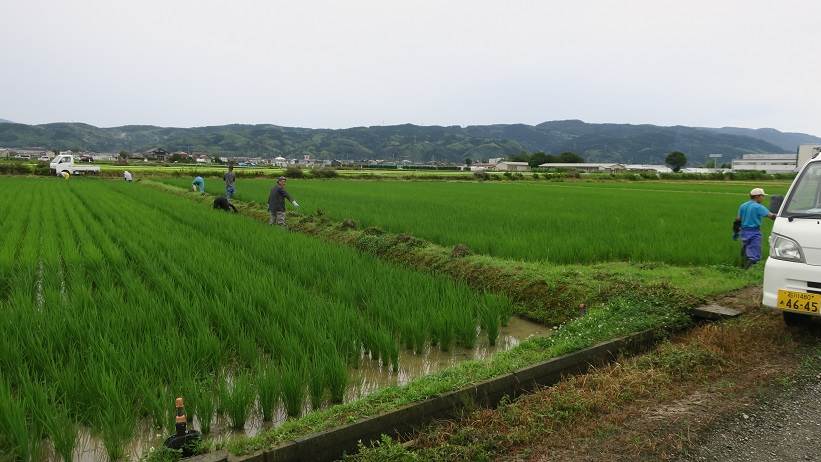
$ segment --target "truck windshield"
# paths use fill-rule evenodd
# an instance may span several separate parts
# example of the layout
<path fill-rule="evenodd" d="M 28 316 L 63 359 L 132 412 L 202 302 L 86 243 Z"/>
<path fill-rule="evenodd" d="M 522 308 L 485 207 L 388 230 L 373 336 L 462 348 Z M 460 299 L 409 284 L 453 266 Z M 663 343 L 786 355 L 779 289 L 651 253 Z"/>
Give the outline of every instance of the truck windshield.
<path fill-rule="evenodd" d="M 781 216 L 789 218 L 802 218 L 800 217 L 814 218 L 821 217 L 821 162 L 813 162 L 804 170 L 798 179 L 785 203 Z"/>

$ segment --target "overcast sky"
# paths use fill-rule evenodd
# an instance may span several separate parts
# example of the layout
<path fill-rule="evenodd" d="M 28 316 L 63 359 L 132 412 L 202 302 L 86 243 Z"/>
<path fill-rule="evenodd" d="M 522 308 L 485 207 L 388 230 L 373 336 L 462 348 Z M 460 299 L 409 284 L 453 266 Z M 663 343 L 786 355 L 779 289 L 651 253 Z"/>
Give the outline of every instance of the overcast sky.
<path fill-rule="evenodd" d="M 272 123 L 277 125 L 333 128 L 403 123 L 457 125 L 546 121 L 571 118 L 594 122 L 645 123 L 672 125 L 768 127 L 821 134 L 821 2 L 784 0 L 488 1 L 407 1 L 139 0 L 0 0 L 0 117 L 27 124 L 77 120 L 99 126 L 146 124 L 183 127 L 232 123 Z"/>

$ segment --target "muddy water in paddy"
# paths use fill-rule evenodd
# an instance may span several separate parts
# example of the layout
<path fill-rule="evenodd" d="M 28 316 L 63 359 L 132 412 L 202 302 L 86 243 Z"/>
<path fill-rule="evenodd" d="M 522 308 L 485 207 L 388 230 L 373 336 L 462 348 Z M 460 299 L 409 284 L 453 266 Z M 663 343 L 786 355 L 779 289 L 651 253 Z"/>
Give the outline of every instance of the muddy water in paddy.
<path fill-rule="evenodd" d="M 393 371 L 389 365 L 363 358 L 358 369 L 351 370 L 349 378 L 350 382 L 345 400 L 347 402 L 369 395 L 377 390 L 388 386 L 403 385 L 418 377 L 430 374 L 454 365 L 466 360 L 487 358 L 495 353 L 511 349 L 529 337 L 550 335 L 551 329 L 513 316 L 506 327 L 500 327 L 500 332 L 496 345 L 490 347 L 486 337 L 480 335 L 474 348 L 468 349 L 455 347 L 448 352 L 429 346 L 420 355 L 402 348 L 399 355 L 399 371 Z M 232 431 L 224 419 L 214 417 L 210 438 L 220 440 L 232 435 L 242 435 L 253 436 L 264 430 L 277 426 L 286 420 L 284 409 L 280 409 L 273 422 L 262 422 L 256 405 L 243 431 Z M 145 424 L 139 424 L 135 437 L 125 450 L 130 459 L 138 459 L 153 447 L 161 446 L 167 434 Z M 75 457 L 76 461 L 89 462 L 107 459 L 102 441 L 86 432 L 80 432 Z M 195 417 L 193 427 L 199 429 L 199 423 Z M 306 404 L 304 412 L 310 411 L 310 407 Z"/>

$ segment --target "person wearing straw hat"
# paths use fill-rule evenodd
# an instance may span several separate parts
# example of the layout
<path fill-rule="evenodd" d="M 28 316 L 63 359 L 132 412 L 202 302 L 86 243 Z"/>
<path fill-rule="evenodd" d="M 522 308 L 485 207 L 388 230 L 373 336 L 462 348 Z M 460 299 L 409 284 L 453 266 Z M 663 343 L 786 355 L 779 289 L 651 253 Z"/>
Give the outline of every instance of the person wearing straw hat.
<path fill-rule="evenodd" d="M 742 254 L 745 260 L 742 266 L 746 269 L 757 263 L 761 258 L 761 254 L 762 234 L 760 230 L 762 218 L 767 217 L 771 219 L 775 219 L 775 214 L 769 211 L 762 203 L 763 199 L 767 195 L 762 188 L 755 188 L 750 191 L 750 200 L 741 204 L 736 221 L 740 226 L 740 235 L 742 243 Z"/>
<path fill-rule="evenodd" d="M 299 205 L 290 195 L 285 188 L 286 179 L 284 176 L 280 176 L 277 180 L 276 185 L 271 191 L 269 195 L 268 204 L 269 211 L 271 215 L 269 221 L 270 225 L 276 224 L 284 227 L 286 224 L 285 203 L 285 199 L 291 202 L 294 207 L 299 207 Z"/>

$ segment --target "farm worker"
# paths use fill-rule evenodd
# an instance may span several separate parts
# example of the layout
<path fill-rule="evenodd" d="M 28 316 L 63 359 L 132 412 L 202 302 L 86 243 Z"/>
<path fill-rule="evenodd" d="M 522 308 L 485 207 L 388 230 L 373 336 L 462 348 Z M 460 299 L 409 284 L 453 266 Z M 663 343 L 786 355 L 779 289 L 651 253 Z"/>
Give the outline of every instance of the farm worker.
<path fill-rule="evenodd" d="M 746 269 L 758 262 L 761 258 L 761 253 L 762 235 L 760 229 L 762 218 L 767 217 L 771 219 L 775 219 L 775 214 L 770 212 L 761 202 L 766 194 L 762 188 L 755 188 L 750 191 L 750 200 L 743 203 L 739 208 L 738 215 L 735 221 L 741 225 L 740 234 L 742 242 L 742 252 L 745 259 L 743 266 Z"/>
<path fill-rule="evenodd" d="M 220 209 L 226 211 L 232 211 L 237 214 L 237 210 L 235 206 L 229 202 L 229 200 L 224 196 L 220 196 L 215 198 L 213 202 L 213 209 Z"/>
<path fill-rule="evenodd" d="M 196 176 L 198 177 L 195 177 L 192 183 L 192 191 L 196 192 L 198 191 L 202 193 L 206 192 L 205 191 L 205 183 L 204 179 L 200 176 Z"/>
<path fill-rule="evenodd" d="M 228 165 L 228 171 L 225 173 L 223 178 L 225 183 L 225 197 L 230 201 L 233 196 L 235 191 L 234 186 L 236 178 L 235 174 L 233 171 L 233 165 Z"/>
<path fill-rule="evenodd" d="M 131 182 L 133 181 L 133 177 L 131 172 L 127 171 L 124 171 L 123 174 L 124 180 L 127 182 Z"/>
<path fill-rule="evenodd" d="M 285 188 L 286 178 L 281 176 L 277 179 L 276 186 L 270 191 L 268 202 L 268 208 L 271 215 L 269 221 L 270 225 L 276 224 L 284 227 L 286 218 L 285 209 L 285 199 L 287 198 L 295 208 L 300 206 L 290 195 Z"/>
<path fill-rule="evenodd" d="M 70 178 L 70 174 L 68 171 L 64 171 L 59 174 L 61 175 L 64 180 L 68 180 Z"/>

